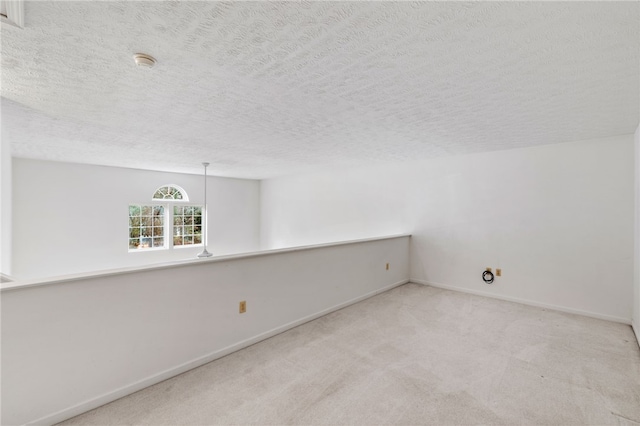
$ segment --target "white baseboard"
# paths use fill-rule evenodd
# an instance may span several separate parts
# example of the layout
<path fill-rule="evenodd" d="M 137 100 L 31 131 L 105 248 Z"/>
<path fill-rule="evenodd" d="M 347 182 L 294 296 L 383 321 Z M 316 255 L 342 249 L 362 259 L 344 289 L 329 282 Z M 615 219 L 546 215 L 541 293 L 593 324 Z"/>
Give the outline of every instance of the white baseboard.
<path fill-rule="evenodd" d="M 634 332 L 635 336 L 639 346 L 640 348 L 640 324 L 636 324 L 632 322 L 632 328 Z"/>
<path fill-rule="evenodd" d="M 579 310 L 556 305 L 547 304 L 535 301 L 508 296 L 498 295 L 486 292 L 448 285 L 425 281 L 427 280 L 415 279 L 409 279 L 410 282 L 444 289 L 467 293 L 491 298 L 514 302 L 526 305 L 554 310 L 567 313 L 576 314 L 589 317 L 616 322 L 631 325 L 631 321 L 630 319 L 601 314 L 592 312 Z"/>
<path fill-rule="evenodd" d="M 203 365 L 222 357 L 303 324 L 333 312 L 409 282 L 409 279 L 400 281 L 349 300 L 311 315 L 304 317 L 224 348 L 166 370 L 154 375 L 70 407 L 27 423 L 27 425 L 52 425 L 63 421 L 153 385 L 185 372 Z"/>

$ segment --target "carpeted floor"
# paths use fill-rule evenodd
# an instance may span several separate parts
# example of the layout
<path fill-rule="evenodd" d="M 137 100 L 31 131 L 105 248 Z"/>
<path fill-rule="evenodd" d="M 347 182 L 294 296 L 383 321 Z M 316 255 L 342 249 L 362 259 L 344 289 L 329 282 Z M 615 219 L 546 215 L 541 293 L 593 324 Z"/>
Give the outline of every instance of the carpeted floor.
<path fill-rule="evenodd" d="M 640 425 L 640 352 L 630 326 L 414 284 L 407 284 L 299 327 L 62 423 L 66 425 L 116 425 L 303 424 L 360 425 L 393 424 L 398 425 L 443 424 L 628 425 Z"/>

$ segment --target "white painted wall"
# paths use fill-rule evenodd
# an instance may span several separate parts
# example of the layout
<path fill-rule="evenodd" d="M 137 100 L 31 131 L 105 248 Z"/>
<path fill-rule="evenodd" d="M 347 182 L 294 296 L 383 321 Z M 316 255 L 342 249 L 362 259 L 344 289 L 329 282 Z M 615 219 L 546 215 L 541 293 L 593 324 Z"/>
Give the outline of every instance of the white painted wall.
<path fill-rule="evenodd" d="M 369 236 L 379 233 L 411 233 L 411 280 L 586 314 L 629 323 L 632 315 L 633 249 L 633 135 L 618 137 L 446 158 L 428 161 L 280 178 L 263 181 L 261 192 L 261 231 L 263 248 L 271 248 Z M 503 268 L 503 276 L 488 286 L 480 279 L 484 267 Z"/>
<path fill-rule="evenodd" d="M 12 161 L 10 145 L 8 139 L 4 137 L 0 139 L 0 273 L 9 276 L 12 274 Z"/>
<path fill-rule="evenodd" d="M 25 279 L 146 264 L 193 258 L 203 247 L 177 248 L 173 250 L 128 252 L 128 204 L 150 203 L 154 191 L 163 184 L 176 184 L 186 190 L 192 203 L 203 203 L 203 176 L 23 159 L 17 157 L 14 161 L 13 179 L 14 201 L 13 239 L 13 275 L 19 279 Z M 259 247 L 259 210 L 260 186 L 259 181 L 209 177 L 207 195 L 209 211 L 208 251 L 217 255 L 253 251 Z"/>
<path fill-rule="evenodd" d="M 36 287 L 21 287 L 11 290 L 3 289 L 1 294 L 2 330 L 2 425 L 14 425 L 28 423 L 53 424 L 202 364 L 339 308 L 408 281 L 409 275 L 409 236 L 378 240 L 226 259 L 191 260 L 182 265 L 59 281 Z M 247 300 L 247 314 L 238 315 L 238 302 Z M 384 270 L 388 261 L 391 269 Z"/>
<path fill-rule="evenodd" d="M 635 155 L 635 236 L 634 261 L 635 265 L 634 272 L 633 315 L 633 326 L 639 345 L 640 343 L 640 126 L 638 126 L 634 135 Z"/>

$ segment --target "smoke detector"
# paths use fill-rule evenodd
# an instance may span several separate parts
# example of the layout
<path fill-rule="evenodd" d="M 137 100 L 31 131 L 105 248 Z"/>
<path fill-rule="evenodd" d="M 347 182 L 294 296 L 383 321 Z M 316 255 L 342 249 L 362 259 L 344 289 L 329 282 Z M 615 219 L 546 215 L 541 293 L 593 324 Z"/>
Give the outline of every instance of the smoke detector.
<path fill-rule="evenodd" d="M 136 64 L 137 65 L 141 67 L 151 68 L 156 64 L 156 60 L 152 56 L 145 54 L 140 53 L 136 53 L 133 57 Z"/>
<path fill-rule="evenodd" d="M 24 0 L 0 0 L 0 21 L 7 24 L 21 28 L 24 28 Z"/>

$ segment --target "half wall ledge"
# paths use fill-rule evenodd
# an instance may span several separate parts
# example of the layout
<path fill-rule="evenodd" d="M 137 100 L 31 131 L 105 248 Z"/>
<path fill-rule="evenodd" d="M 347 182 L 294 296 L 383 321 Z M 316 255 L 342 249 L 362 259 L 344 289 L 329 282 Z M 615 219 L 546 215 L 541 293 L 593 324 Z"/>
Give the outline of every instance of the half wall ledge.
<path fill-rule="evenodd" d="M 118 268 L 106 270 L 64 275 L 28 280 L 17 280 L 11 277 L 5 281 L 0 282 L 0 292 L 32 287 L 49 285 L 92 278 L 135 273 L 137 272 L 166 269 L 189 266 L 197 264 L 222 262 L 232 260 L 274 255 L 299 251 L 310 250 L 327 247 L 331 247 L 392 239 L 411 237 L 411 234 L 394 234 L 396 235 L 383 236 L 360 239 L 301 246 L 288 247 L 284 248 L 210 257 L 206 258 L 201 258 L 187 259 L 169 262 L 157 263 L 144 266 Z"/>

